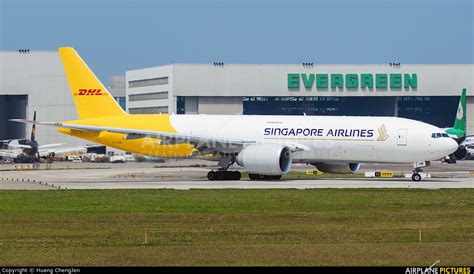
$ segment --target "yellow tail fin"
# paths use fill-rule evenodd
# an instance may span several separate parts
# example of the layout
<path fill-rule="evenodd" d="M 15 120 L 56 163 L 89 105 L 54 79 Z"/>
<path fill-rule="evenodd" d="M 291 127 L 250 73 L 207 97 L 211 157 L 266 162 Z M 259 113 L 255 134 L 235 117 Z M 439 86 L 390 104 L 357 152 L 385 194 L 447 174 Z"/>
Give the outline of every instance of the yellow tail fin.
<path fill-rule="evenodd" d="M 78 114 L 80 119 L 85 119 L 109 116 L 113 116 L 126 115 L 126 114 L 106 89 L 73 48 L 58 48 L 62 60 L 70 87 L 75 103 Z"/>

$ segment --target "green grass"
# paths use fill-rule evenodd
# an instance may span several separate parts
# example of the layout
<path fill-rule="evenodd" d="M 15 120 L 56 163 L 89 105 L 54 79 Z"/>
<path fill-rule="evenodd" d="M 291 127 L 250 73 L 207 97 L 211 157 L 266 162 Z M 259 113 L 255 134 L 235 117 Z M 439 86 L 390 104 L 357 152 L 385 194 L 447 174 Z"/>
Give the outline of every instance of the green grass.
<path fill-rule="evenodd" d="M 255 265 L 430 265 L 439 259 L 442 265 L 474 265 L 474 189 L 448 190 L 381 189 L 324 189 L 320 190 L 200 190 L 181 191 L 169 190 L 0 191 L 0 265 Z M 419 225 L 423 225 L 423 241 L 419 242 Z M 148 236 L 148 244 L 143 243 L 145 232 Z"/>

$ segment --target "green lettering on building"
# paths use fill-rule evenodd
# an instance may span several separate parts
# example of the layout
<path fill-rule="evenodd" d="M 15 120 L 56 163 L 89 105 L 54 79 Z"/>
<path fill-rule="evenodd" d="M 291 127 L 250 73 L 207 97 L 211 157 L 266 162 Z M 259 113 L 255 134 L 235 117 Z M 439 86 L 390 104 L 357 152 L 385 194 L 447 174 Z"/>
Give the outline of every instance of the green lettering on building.
<path fill-rule="evenodd" d="M 367 87 L 372 90 L 375 86 L 375 91 L 386 91 L 390 87 L 391 90 L 398 91 L 404 89 L 405 91 L 416 90 L 417 86 L 417 74 L 415 73 L 408 74 L 396 73 L 387 74 L 383 73 L 372 74 L 368 73 L 356 74 L 358 73 L 338 74 L 339 73 L 331 74 L 324 73 L 320 74 L 309 73 L 307 74 L 303 73 L 301 74 L 289 73 L 287 76 L 287 83 L 289 91 L 299 91 L 302 82 L 305 89 L 309 91 L 313 90 L 314 86 L 316 91 L 327 91 L 329 87 L 333 91 L 365 91 Z"/>
<path fill-rule="evenodd" d="M 316 88 L 328 88 L 328 74 L 317 74 L 316 77 Z"/>
<path fill-rule="evenodd" d="M 300 87 L 299 78 L 299 74 L 288 74 L 288 88 L 293 89 L 298 89 Z"/>
<path fill-rule="evenodd" d="M 334 88 L 339 87 L 339 89 L 343 89 L 344 88 L 343 79 L 343 75 L 341 74 L 331 74 L 331 88 Z"/>
<path fill-rule="evenodd" d="M 387 88 L 387 75 L 385 74 L 376 74 L 376 88 Z"/>
<path fill-rule="evenodd" d="M 412 89 L 416 89 L 417 87 L 417 74 L 411 74 L 411 77 L 410 74 L 404 74 L 404 87 L 405 89 L 409 89 L 411 87 Z"/>
<path fill-rule="evenodd" d="M 347 89 L 357 89 L 359 86 L 358 75 L 356 74 L 346 74 L 345 78 L 346 86 Z"/>
<path fill-rule="evenodd" d="M 307 89 L 311 89 L 313 85 L 315 79 L 315 75 L 313 74 L 309 74 L 309 78 L 307 74 L 301 74 L 301 77 L 305 88 Z"/>
<path fill-rule="evenodd" d="M 390 88 L 395 89 L 401 89 L 402 87 L 402 75 L 400 74 L 390 74 Z"/>
<path fill-rule="evenodd" d="M 373 75 L 371 74 L 361 74 L 361 88 L 365 89 L 367 87 L 369 88 L 373 88 Z"/>

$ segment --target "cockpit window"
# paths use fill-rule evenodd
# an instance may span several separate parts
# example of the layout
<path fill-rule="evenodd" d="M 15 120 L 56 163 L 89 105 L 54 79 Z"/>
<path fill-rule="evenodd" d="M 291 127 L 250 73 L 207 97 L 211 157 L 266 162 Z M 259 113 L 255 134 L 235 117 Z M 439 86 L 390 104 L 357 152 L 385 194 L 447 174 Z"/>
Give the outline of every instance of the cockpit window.
<path fill-rule="evenodd" d="M 445 133 L 432 133 L 431 137 L 434 138 L 449 138 L 449 135 Z"/>

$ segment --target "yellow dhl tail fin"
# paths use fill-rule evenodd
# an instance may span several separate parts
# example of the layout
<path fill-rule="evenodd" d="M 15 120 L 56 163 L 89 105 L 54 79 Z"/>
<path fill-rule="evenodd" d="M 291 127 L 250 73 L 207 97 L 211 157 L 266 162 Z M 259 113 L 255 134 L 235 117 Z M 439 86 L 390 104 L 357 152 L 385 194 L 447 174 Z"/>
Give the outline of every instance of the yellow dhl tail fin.
<path fill-rule="evenodd" d="M 58 49 L 61 57 L 69 84 L 75 103 L 78 114 L 80 119 L 99 118 L 97 117 L 113 116 L 126 115 L 126 114 L 106 89 L 73 48 L 66 47 Z"/>

